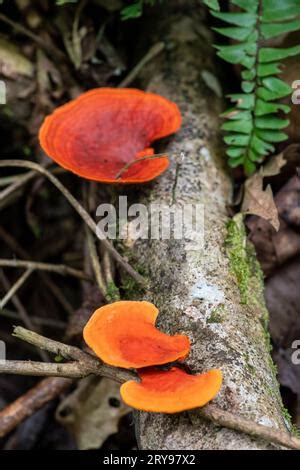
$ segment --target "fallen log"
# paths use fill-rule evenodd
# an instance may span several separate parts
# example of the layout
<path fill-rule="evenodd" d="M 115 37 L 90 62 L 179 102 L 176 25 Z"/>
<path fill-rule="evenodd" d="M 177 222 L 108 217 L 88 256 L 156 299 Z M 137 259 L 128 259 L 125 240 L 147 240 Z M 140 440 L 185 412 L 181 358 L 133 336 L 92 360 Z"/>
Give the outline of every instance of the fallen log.
<path fill-rule="evenodd" d="M 175 101 L 182 112 L 183 122 L 182 129 L 163 149 L 170 156 L 171 164 L 168 170 L 141 194 L 139 202 L 145 204 L 150 212 L 151 204 L 173 204 L 184 209 L 190 204 L 204 207 L 204 241 L 201 246 L 201 232 L 193 249 L 189 238 L 158 240 L 148 239 L 132 241 L 128 254 L 133 253 L 137 264 L 141 266 L 151 286 L 146 297 L 160 308 L 158 324 L 161 329 L 172 334 L 179 332 L 189 335 L 192 345 L 191 353 L 186 362 L 192 372 L 198 373 L 213 368 L 221 368 L 224 376 L 223 388 L 214 402 L 222 409 L 278 430 L 287 430 L 290 426 L 282 405 L 275 369 L 272 362 L 267 328 L 268 316 L 263 297 L 263 279 L 252 246 L 246 242 L 245 231 L 241 215 L 230 220 L 226 207 L 231 203 L 232 182 L 226 170 L 225 153 L 220 142 L 220 125 L 218 117 L 222 107 L 222 95 L 214 61 L 213 39 L 208 27 L 204 9 L 197 1 L 169 1 L 159 6 L 155 17 L 150 19 L 152 44 L 163 39 L 165 46 L 164 51 L 146 65 L 140 75 L 142 86 Z M 175 415 L 153 414 L 142 412 L 136 413 L 136 428 L 140 449 L 268 449 L 276 446 L 241 432 L 218 426 L 204 419 L 198 410 Z M 181 163 L 175 158 L 183 153 L 185 157 Z"/>

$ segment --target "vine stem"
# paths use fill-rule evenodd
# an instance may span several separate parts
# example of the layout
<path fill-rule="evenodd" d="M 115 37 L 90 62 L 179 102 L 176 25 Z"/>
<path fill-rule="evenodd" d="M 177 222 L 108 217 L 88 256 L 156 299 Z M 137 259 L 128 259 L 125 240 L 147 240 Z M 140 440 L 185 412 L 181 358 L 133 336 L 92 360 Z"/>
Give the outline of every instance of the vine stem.
<path fill-rule="evenodd" d="M 51 376 L 73 378 L 82 378 L 92 374 L 109 378 L 121 383 L 130 380 L 139 380 L 138 375 L 131 371 L 105 365 L 100 360 L 76 347 L 61 343 L 45 337 L 19 326 L 14 328 L 13 335 L 22 340 L 39 348 L 63 357 L 72 362 L 66 363 L 45 363 L 26 361 L 0 361 L 0 373 L 13 374 L 43 376 Z M 209 404 L 199 409 L 199 412 L 202 417 L 213 422 L 219 426 L 225 427 L 255 436 L 272 443 L 277 444 L 291 449 L 300 450 L 300 439 L 287 432 L 272 428 L 256 423 L 251 420 L 222 409 L 213 404 Z M 1 428 L 1 413 L 0 415 L 0 430 Z"/>
<path fill-rule="evenodd" d="M 46 177 L 64 196 L 86 224 L 95 235 L 98 236 L 100 230 L 95 222 L 84 208 L 68 190 L 55 176 L 42 166 L 34 162 L 23 160 L 11 159 L 13 160 L 4 160 L 0 161 L 0 167 L 16 167 L 29 169 L 40 173 Z M 109 241 L 105 238 L 105 234 L 102 234 L 101 241 L 102 245 L 106 248 L 118 264 L 138 283 L 146 287 L 146 280 L 136 271 L 129 264 L 118 252 Z M 0 203 L 3 197 L 2 193 L 0 193 Z"/>

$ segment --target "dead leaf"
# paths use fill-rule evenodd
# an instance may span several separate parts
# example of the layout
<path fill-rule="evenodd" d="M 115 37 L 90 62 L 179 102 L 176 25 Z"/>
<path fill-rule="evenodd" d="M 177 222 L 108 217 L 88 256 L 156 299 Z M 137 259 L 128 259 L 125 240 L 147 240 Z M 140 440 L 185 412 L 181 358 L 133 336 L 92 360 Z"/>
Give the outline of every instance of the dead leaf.
<path fill-rule="evenodd" d="M 56 416 L 60 423 L 66 426 L 74 437 L 79 449 L 83 450 L 99 448 L 109 436 L 117 432 L 120 418 L 131 411 L 121 400 L 119 392 L 120 385 L 113 381 L 105 378 L 100 379 L 96 377 L 88 377 L 79 382 L 77 389 L 65 399 L 62 402 L 57 409 Z"/>
<path fill-rule="evenodd" d="M 256 173 L 245 181 L 245 187 L 244 197 L 243 201 L 241 211 L 246 214 L 251 214 L 256 215 L 270 222 L 277 232 L 279 229 L 280 225 L 277 208 L 274 201 L 272 190 L 269 184 L 264 191 L 263 186 L 263 177 L 261 173 Z"/>
<path fill-rule="evenodd" d="M 286 160 L 284 154 L 284 152 L 281 152 L 281 153 L 275 156 L 270 158 L 266 164 L 262 167 L 262 176 L 264 177 L 268 177 L 278 175 L 280 172 L 282 167 L 286 164 Z"/>
<path fill-rule="evenodd" d="M 278 212 L 280 221 L 280 230 L 275 232 L 266 220 L 254 216 L 247 219 L 246 224 L 249 230 L 249 238 L 255 246 L 258 258 L 260 262 L 265 275 L 270 275 L 275 268 L 281 265 L 294 256 L 300 255 L 300 236 L 299 232 L 300 220 L 300 178 L 294 175 L 281 189 L 275 196 L 274 199 Z"/>

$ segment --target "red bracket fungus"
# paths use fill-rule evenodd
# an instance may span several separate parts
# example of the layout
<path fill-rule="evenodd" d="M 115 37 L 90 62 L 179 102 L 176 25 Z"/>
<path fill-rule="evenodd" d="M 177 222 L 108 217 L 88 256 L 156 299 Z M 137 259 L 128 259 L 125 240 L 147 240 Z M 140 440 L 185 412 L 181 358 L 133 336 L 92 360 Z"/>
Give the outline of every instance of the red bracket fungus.
<path fill-rule="evenodd" d="M 144 301 L 119 301 L 114 303 L 104 306 L 96 310 L 84 328 L 83 333 L 84 338 L 89 347 L 106 363 L 113 366 L 127 368 L 141 368 L 154 365 L 159 365 L 178 360 L 183 360 L 188 354 L 190 350 L 190 343 L 188 337 L 184 335 L 180 335 L 170 336 L 158 330 L 155 326 L 155 322 L 158 315 L 158 309 L 151 303 Z"/>
<path fill-rule="evenodd" d="M 144 411 L 166 413 L 175 413 L 203 406 L 215 397 L 220 389 L 222 382 L 222 374 L 220 370 L 215 369 L 199 375 L 191 375 L 176 366 L 167 371 L 160 370 L 153 368 L 144 369 L 138 372 L 141 379 L 140 383 L 133 381 L 125 382 L 120 389 L 121 397 L 126 404 L 134 408 Z"/>
<path fill-rule="evenodd" d="M 61 166 L 84 178 L 109 183 L 140 183 L 150 181 L 162 173 L 168 167 L 169 163 L 167 156 L 146 159 L 141 157 L 150 156 L 155 153 L 150 143 L 174 133 L 180 128 L 181 122 L 180 112 L 176 104 L 159 95 L 135 89 L 98 88 L 84 93 L 74 100 L 58 108 L 46 118 L 40 129 L 39 136 L 41 146 L 48 155 Z"/>

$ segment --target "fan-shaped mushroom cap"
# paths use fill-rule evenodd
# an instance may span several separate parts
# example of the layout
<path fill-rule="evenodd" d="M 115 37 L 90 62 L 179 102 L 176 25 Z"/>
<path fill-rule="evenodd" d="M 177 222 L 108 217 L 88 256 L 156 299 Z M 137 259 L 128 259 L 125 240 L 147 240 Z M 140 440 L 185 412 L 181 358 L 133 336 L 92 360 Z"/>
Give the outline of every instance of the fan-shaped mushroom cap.
<path fill-rule="evenodd" d="M 106 363 L 114 366 L 126 368 L 140 368 L 148 366 L 164 364 L 178 360 L 184 359 L 190 351 L 190 343 L 188 337 L 184 335 L 180 335 L 170 336 L 160 331 L 155 327 L 155 323 L 158 313 L 158 309 L 151 303 L 144 301 L 119 301 L 102 307 L 95 311 L 83 330 L 83 335 L 86 342 L 91 349 Z"/>
<path fill-rule="evenodd" d="M 179 412 L 203 406 L 215 397 L 221 388 L 222 380 L 222 374 L 220 370 L 216 369 L 197 375 L 190 375 L 180 368 L 174 367 L 167 371 L 150 368 L 138 371 L 138 373 L 142 381 L 139 383 L 135 381 L 129 381 L 124 383 L 120 389 L 121 397 L 126 404 L 136 409 L 150 412 L 171 413 Z"/>
<path fill-rule="evenodd" d="M 151 142 L 176 132 L 181 124 L 181 117 L 180 112 L 176 104 L 159 95 L 135 89 L 98 88 L 84 93 L 74 100 L 58 108 L 46 118 L 40 129 L 39 136 L 41 146 L 48 155 L 61 166 L 84 178 L 102 182 L 121 183 L 139 183 L 149 181 L 163 172 L 168 166 L 169 162 L 167 157 L 160 157 L 138 161 L 142 157 L 154 154 Z"/>

